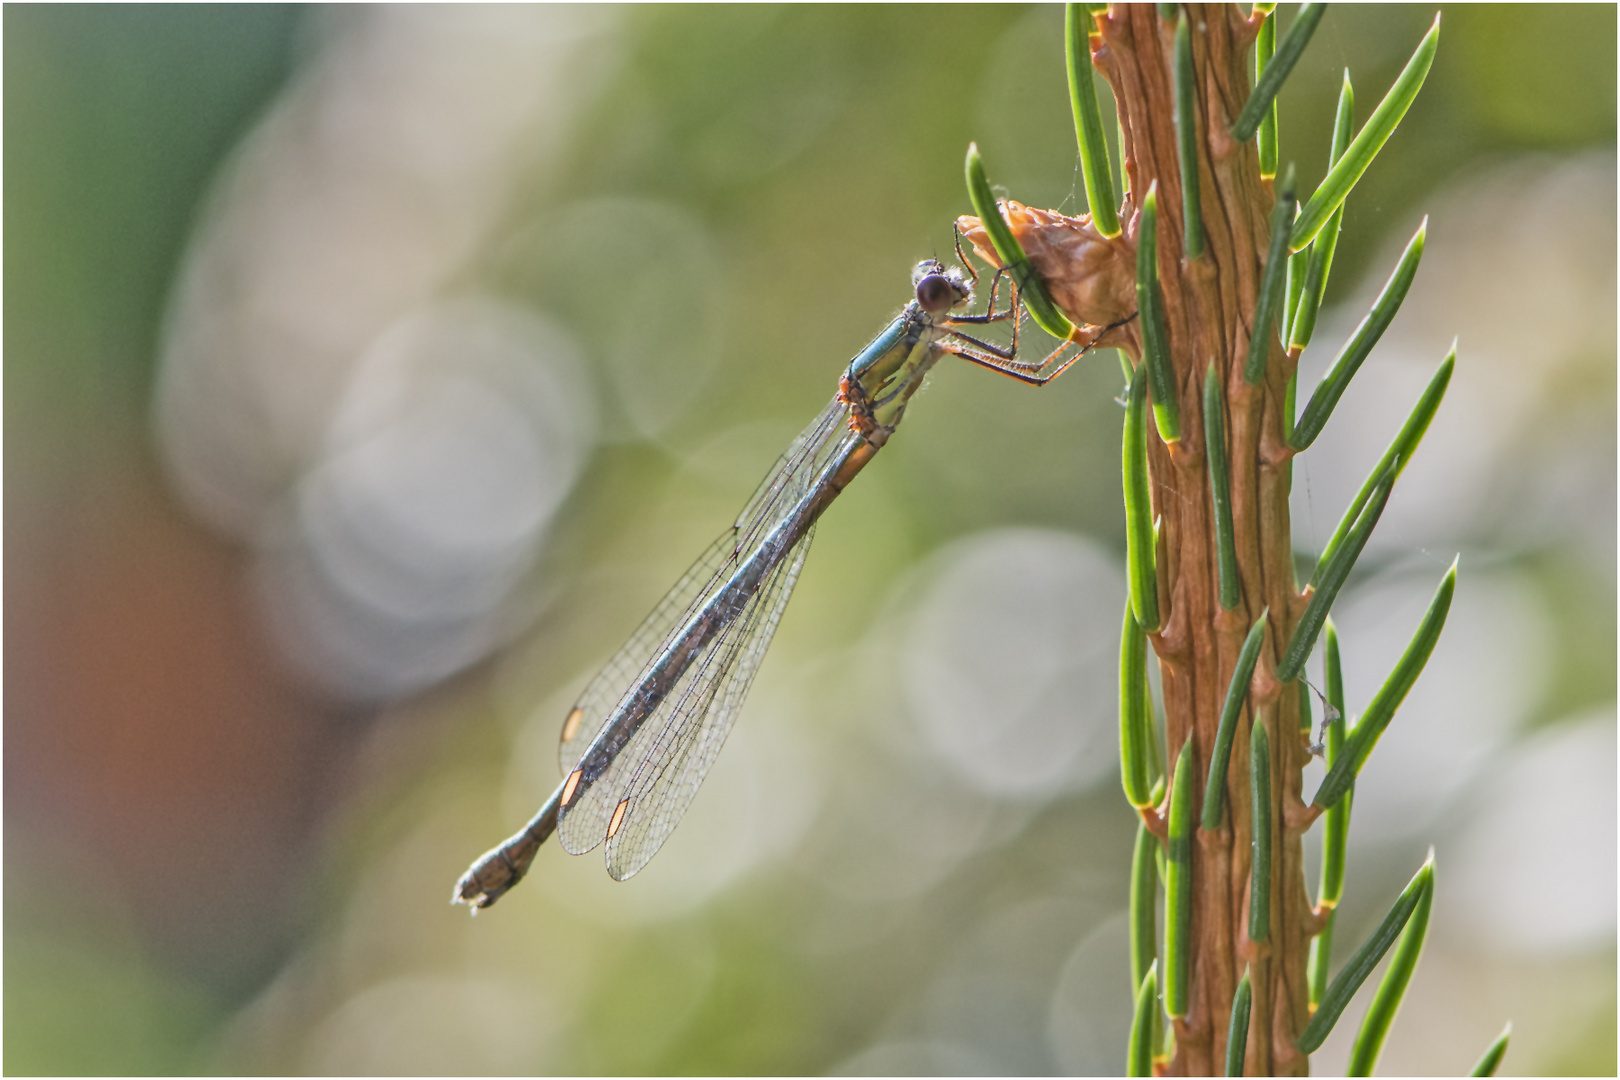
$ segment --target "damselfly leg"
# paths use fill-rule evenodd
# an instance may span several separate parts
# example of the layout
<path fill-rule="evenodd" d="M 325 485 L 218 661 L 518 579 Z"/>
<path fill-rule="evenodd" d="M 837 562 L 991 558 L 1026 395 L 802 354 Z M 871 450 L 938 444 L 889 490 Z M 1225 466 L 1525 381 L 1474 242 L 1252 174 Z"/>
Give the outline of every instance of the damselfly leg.
<path fill-rule="evenodd" d="M 941 349 L 968 361 L 1031 385 L 1042 386 L 1063 373 L 1079 359 L 1093 349 L 1105 334 L 1130 322 L 1137 317 L 1134 312 L 1129 317 L 1107 325 L 1085 327 L 1086 339 L 1066 340 L 1039 362 L 1017 360 L 1014 349 L 1003 350 L 953 330 L 942 343 Z M 1063 354 L 1075 346 L 1080 347 L 1064 359 Z"/>
<path fill-rule="evenodd" d="M 993 278 L 986 312 L 981 315 L 952 315 L 940 320 L 946 330 L 938 347 L 943 351 L 1030 385 L 1041 386 L 1060 375 L 1095 346 L 1106 333 L 1130 323 L 1137 316 L 1134 312 L 1124 319 L 1103 326 L 1087 325 L 1080 328 L 1085 336 L 1064 341 L 1039 362 L 1017 359 L 1019 331 L 1025 316 L 1016 279 L 1003 267 L 998 267 Z M 955 328 L 963 326 L 978 326 L 1003 321 L 1013 318 L 1011 340 L 1007 346 L 999 346 Z M 968 273 L 970 281 L 976 283 L 979 276 L 963 249 L 960 227 L 952 226 L 957 259 Z M 996 311 L 996 293 L 1005 275 L 1013 293 L 1007 310 Z M 1076 345 L 1075 351 L 1064 357 Z"/>

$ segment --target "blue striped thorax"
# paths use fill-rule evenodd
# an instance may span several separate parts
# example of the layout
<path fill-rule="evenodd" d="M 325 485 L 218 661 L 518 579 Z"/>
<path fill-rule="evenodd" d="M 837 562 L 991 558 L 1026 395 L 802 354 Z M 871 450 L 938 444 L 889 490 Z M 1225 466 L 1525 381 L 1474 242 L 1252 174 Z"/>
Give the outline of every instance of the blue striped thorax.
<path fill-rule="evenodd" d="M 840 382 L 840 398 L 850 409 L 850 427 L 879 447 L 898 425 L 906 405 L 942 352 L 935 346 L 944 331 L 937 319 L 971 298 L 971 289 L 960 271 L 926 259 L 915 267 L 912 277 L 916 295 L 888 327 L 853 359 Z"/>

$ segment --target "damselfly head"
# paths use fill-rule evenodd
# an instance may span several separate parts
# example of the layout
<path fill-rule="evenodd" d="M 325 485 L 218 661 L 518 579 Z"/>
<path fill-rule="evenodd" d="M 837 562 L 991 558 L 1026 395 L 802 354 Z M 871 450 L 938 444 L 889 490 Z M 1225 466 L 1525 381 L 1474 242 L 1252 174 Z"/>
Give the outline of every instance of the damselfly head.
<path fill-rule="evenodd" d="M 947 268 L 937 260 L 929 259 L 917 263 L 912 275 L 917 301 L 924 311 L 932 315 L 943 314 L 971 297 L 971 288 L 961 270 L 956 268 Z"/>

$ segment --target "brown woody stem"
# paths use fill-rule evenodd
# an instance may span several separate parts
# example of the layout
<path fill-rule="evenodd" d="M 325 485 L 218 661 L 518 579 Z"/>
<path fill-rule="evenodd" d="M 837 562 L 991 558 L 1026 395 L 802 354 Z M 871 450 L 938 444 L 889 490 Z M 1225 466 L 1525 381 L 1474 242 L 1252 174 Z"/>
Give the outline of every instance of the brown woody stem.
<path fill-rule="evenodd" d="M 1167 619 L 1150 641 L 1160 664 L 1168 746 L 1190 745 L 1194 775 L 1207 777 L 1224 696 L 1248 627 L 1269 607 L 1270 630 L 1231 749 L 1232 759 L 1247 762 L 1254 715 L 1270 717 L 1269 772 L 1272 857 L 1265 942 L 1250 941 L 1247 923 L 1253 835 L 1248 767 L 1226 770 L 1226 814 L 1219 828 L 1199 831 L 1192 849 L 1191 976 L 1185 1017 L 1175 1022 L 1176 1048 L 1167 1070 L 1170 1075 L 1215 1075 L 1223 1071 L 1231 1005 L 1246 963 L 1249 967 L 1253 1001 L 1245 1068 L 1251 1074 L 1304 1074 L 1308 1059 L 1294 1045 L 1308 1018 L 1306 971 L 1310 939 L 1322 926 L 1306 890 L 1301 835 L 1320 812 L 1304 803 L 1300 786 L 1309 751 L 1298 737 L 1299 695 L 1276 679 L 1277 652 L 1290 638 L 1305 603 L 1294 581 L 1288 508 L 1290 451 L 1285 440 L 1283 401 L 1298 358 L 1286 352 L 1270 327 L 1252 327 L 1275 194 L 1261 176 L 1254 143 L 1232 140 L 1229 128 L 1251 92 L 1249 52 L 1258 25 L 1232 6 L 1190 7 L 1199 204 L 1206 247 L 1197 260 L 1185 258 L 1182 173 L 1175 122 L 1174 22 L 1162 19 L 1153 5 L 1117 5 L 1097 15 L 1092 60 L 1112 86 L 1120 112 L 1124 165 L 1132 194 L 1158 188 L 1157 269 L 1181 433 L 1174 455 L 1150 428 L 1147 441 L 1150 499 L 1161 524 L 1160 593 Z M 1226 399 L 1230 494 L 1240 594 L 1236 608 L 1224 612 L 1218 604 L 1215 518 L 1206 474 L 1202 392 L 1212 360 Z M 1263 381 L 1252 387 L 1241 377 L 1253 332 L 1267 334 Z M 1056 256 L 1043 261 L 1039 242 L 1029 244 L 1036 270 L 1050 279 L 1077 279 L 1077 267 Z M 1138 208 L 1128 195 L 1122 209 L 1127 231 L 1116 243 L 1137 243 Z M 1150 809 L 1141 816 L 1155 835 L 1165 835 L 1163 818 Z M 1140 363 L 1140 337 L 1128 333 L 1120 346 Z"/>

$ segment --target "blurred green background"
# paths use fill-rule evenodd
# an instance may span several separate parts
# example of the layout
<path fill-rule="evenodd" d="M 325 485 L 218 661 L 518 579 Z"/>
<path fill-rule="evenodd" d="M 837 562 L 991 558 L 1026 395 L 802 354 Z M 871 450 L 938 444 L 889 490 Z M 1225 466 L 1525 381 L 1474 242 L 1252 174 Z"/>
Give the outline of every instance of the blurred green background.
<path fill-rule="evenodd" d="M 548 844 L 526 884 L 475 922 L 445 903 L 464 865 L 521 823 L 556 781 L 554 739 L 571 697 L 742 502 L 775 455 L 833 392 L 839 368 L 903 304 L 915 260 L 948 253 L 970 139 L 1012 198 L 1077 214 L 1084 209 L 1067 106 L 1059 7 L 528 8 L 20 7 L 5 8 L 6 1071 L 14 1073 L 1113 1073 L 1121 1067 L 1129 1009 L 1123 913 L 1133 821 L 1118 792 L 1111 726 L 1122 573 L 1116 363 L 1104 355 L 1039 392 L 961 365 L 939 369 L 893 443 L 831 512 L 739 727 L 684 824 L 648 870 L 624 885 Z M 1457 605 L 1441 647 L 1359 786 L 1340 943 L 1362 938 L 1433 842 L 1440 884 L 1429 946 L 1381 1064 L 1390 1073 L 1458 1073 L 1513 1018 L 1506 1073 L 1613 1073 L 1615 1062 L 1615 8 L 1499 6 L 1450 9 L 1425 92 L 1349 203 L 1324 315 L 1303 370 L 1321 372 L 1427 213 L 1429 251 L 1407 306 L 1296 474 L 1295 545 L 1311 557 L 1455 335 L 1458 377 L 1338 612 L 1354 713 L 1367 702 L 1454 553 L 1463 553 Z M 1341 69 L 1351 68 L 1363 120 L 1433 17 L 1432 6 L 1332 8 L 1282 97 L 1282 152 L 1311 184 L 1322 172 Z M 1341 1069 L 1360 1006 L 1353 1006 L 1316 1070 Z"/>

